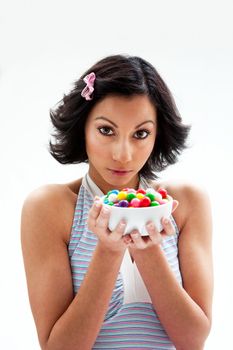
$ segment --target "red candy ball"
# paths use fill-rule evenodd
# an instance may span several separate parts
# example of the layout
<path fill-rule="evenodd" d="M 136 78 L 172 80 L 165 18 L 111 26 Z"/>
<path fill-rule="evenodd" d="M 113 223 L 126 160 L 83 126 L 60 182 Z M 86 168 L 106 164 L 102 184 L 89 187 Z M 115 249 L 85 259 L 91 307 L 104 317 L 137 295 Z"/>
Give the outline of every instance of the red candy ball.
<path fill-rule="evenodd" d="M 159 192 L 161 194 L 162 198 L 167 198 L 167 191 L 165 189 L 161 188 L 160 189 L 159 188 L 157 192 Z"/>
<path fill-rule="evenodd" d="M 141 199 L 140 203 L 140 207 L 146 207 L 150 206 L 151 201 L 149 197 L 143 197 L 145 198 Z"/>
<path fill-rule="evenodd" d="M 139 189 L 135 192 L 138 193 L 146 194 L 146 191 L 143 189 Z"/>

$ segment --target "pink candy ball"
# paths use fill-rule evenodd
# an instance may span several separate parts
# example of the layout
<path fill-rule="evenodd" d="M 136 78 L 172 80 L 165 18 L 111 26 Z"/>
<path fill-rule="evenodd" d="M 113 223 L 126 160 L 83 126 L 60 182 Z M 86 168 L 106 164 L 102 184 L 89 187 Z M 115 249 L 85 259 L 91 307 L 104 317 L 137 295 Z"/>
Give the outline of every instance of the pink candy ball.
<path fill-rule="evenodd" d="M 140 200 L 137 198 L 133 198 L 130 203 L 130 206 L 135 207 L 140 207 Z"/>

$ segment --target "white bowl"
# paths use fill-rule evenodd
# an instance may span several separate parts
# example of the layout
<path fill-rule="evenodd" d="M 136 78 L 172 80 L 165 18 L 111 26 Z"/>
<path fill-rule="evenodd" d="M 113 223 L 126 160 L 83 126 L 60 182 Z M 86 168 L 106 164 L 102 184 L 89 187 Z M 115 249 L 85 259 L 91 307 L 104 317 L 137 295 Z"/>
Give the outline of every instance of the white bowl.
<path fill-rule="evenodd" d="M 102 204 L 110 209 L 110 215 L 108 227 L 109 227 L 110 231 L 113 231 L 121 220 L 123 219 L 127 222 L 124 234 L 128 234 L 135 229 L 139 231 L 142 236 L 147 236 L 148 234 L 145 224 L 149 221 L 152 221 L 160 233 L 163 229 L 161 222 L 161 218 L 169 218 L 172 212 L 172 204 L 173 200 L 171 196 L 168 196 L 169 200 L 167 203 L 157 206 L 145 207 L 133 208 L 129 208 L 113 206 L 104 203 Z"/>

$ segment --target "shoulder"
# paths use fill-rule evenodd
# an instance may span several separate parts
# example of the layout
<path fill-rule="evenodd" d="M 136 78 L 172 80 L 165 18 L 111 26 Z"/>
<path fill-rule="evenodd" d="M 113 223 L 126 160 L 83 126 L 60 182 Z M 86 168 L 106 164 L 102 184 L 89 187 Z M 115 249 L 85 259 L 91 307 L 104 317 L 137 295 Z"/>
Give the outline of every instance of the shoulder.
<path fill-rule="evenodd" d="M 69 202 L 73 203 L 76 201 L 82 179 L 77 180 L 69 183 L 63 184 L 48 184 L 40 187 L 34 190 L 26 197 L 24 202 L 24 206 L 35 206 L 46 207 L 46 209 L 52 209 L 55 204 L 56 210 L 59 205 L 63 205 Z M 49 206 L 49 204 L 53 204 L 53 207 Z"/>
<path fill-rule="evenodd" d="M 193 182 L 179 181 L 177 180 L 173 182 L 169 181 L 165 182 L 164 184 L 166 188 L 173 198 L 178 200 L 179 201 L 185 202 L 186 205 L 190 210 L 196 201 L 200 201 L 201 200 L 206 202 L 209 198 L 208 192 L 206 188 L 205 188 L 199 184 Z"/>
<path fill-rule="evenodd" d="M 166 189 L 171 196 L 179 202 L 178 208 L 174 211 L 173 215 L 177 223 L 180 230 L 184 227 L 188 220 L 195 218 L 195 216 L 199 215 L 203 212 L 210 215 L 211 209 L 209 194 L 207 190 L 204 186 L 194 182 L 190 182 L 185 180 L 174 180 L 176 181 L 169 180 L 154 183 L 156 189 L 161 187 Z"/>
<path fill-rule="evenodd" d="M 64 205 L 69 202 L 73 202 L 75 199 L 75 194 L 71 191 L 67 185 L 59 184 L 49 184 L 40 187 L 32 191 L 25 199 L 23 206 L 23 210 L 26 208 L 28 211 L 30 208 L 31 211 L 36 210 L 49 212 L 57 210 Z"/>
<path fill-rule="evenodd" d="M 64 240 L 67 241 L 72 224 L 74 210 L 76 204 L 78 191 L 82 180 L 80 179 L 72 183 L 66 184 L 50 184 L 42 186 L 32 191 L 25 199 L 22 208 L 22 219 L 21 221 L 23 226 L 32 226 L 37 223 L 42 229 L 42 225 L 52 227 L 56 230 L 57 234 L 61 234 Z"/>

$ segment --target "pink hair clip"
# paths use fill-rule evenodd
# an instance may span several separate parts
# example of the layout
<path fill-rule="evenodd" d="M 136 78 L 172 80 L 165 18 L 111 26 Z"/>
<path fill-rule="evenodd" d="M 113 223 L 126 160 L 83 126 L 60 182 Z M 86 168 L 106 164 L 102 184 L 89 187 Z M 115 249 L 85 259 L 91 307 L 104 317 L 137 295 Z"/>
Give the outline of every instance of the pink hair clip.
<path fill-rule="evenodd" d="M 90 97 L 94 90 L 94 82 L 96 77 L 94 72 L 89 73 L 91 74 L 86 75 L 84 79 L 83 79 L 86 84 L 85 88 L 82 90 L 81 95 L 83 97 L 87 100 L 92 100 L 92 97 Z"/>

